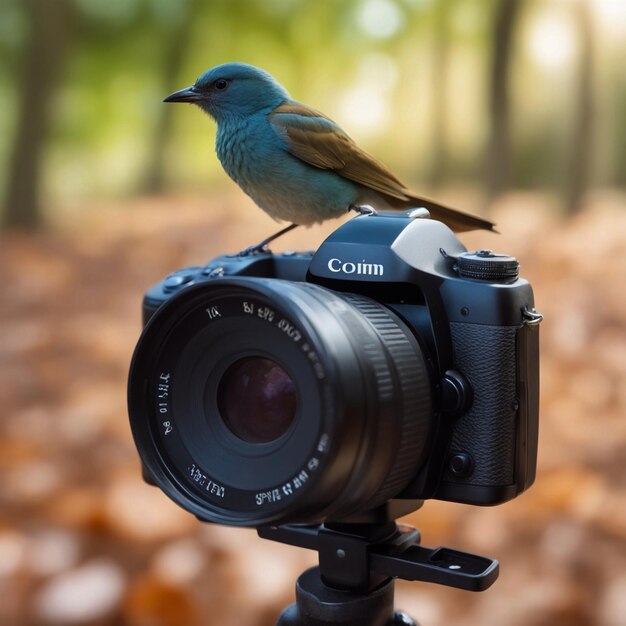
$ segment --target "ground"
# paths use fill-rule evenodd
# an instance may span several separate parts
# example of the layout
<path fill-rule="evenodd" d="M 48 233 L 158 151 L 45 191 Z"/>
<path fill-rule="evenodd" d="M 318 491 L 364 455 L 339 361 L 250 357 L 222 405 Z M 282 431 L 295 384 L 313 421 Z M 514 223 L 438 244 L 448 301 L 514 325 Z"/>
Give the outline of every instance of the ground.
<path fill-rule="evenodd" d="M 270 626 L 283 606 L 292 601 L 295 576 L 314 561 L 312 554 L 260 540 L 253 531 L 204 525 L 143 483 L 127 420 L 125 390 L 129 361 L 141 327 L 140 306 L 143 291 L 171 270 L 248 246 L 272 232 L 275 225 L 253 208 L 228 194 L 209 201 L 193 197 L 158 198 L 95 208 L 78 223 L 43 234 L 2 234 L 0 244 L 0 625 L 13 626 L 53 624 L 159 626 Z M 492 209 L 501 235 L 471 233 L 462 238 L 469 249 L 488 247 L 517 256 L 535 291 L 537 307 L 543 314 L 541 373 L 542 386 L 539 470 L 535 486 L 516 500 L 500 507 L 483 508 L 431 501 L 406 520 L 421 528 L 425 545 L 443 544 L 496 557 L 501 561 L 501 577 L 487 593 L 475 594 L 416 583 L 398 583 L 397 603 L 427 626 L 492 624 L 499 626 L 624 626 L 626 622 L 626 370 L 626 214 L 623 195 L 597 194 L 582 213 L 568 222 L 555 217 L 545 197 L 519 194 L 506 197 Z M 314 248 L 337 223 L 314 229 L 297 229 L 275 248 Z"/>

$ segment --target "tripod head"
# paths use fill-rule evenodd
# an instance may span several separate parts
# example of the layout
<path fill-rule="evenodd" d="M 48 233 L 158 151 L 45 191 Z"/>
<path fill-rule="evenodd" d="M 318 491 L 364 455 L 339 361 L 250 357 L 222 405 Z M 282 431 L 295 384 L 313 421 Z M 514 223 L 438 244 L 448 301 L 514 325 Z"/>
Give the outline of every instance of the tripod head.
<path fill-rule="evenodd" d="M 498 578 L 499 564 L 496 560 L 444 547 L 428 548 L 420 545 L 420 534 L 417 529 L 391 521 L 383 524 L 334 524 L 310 526 L 289 525 L 274 527 L 263 527 L 256 529 L 260 537 L 299 547 L 315 550 L 319 553 L 319 567 L 305 572 L 297 581 L 297 602 L 286 610 L 278 623 L 279 626 L 319 626 L 330 623 L 346 626 L 357 624 L 361 626 L 385 626 L 389 624 L 415 624 L 406 614 L 393 613 L 393 579 L 429 582 L 472 591 L 484 591 Z"/>

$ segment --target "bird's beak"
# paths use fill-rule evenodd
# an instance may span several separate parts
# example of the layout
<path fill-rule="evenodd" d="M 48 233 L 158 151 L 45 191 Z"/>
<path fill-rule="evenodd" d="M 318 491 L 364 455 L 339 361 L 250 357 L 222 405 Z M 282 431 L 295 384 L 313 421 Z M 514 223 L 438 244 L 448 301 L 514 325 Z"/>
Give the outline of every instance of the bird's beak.
<path fill-rule="evenodd" d="M 162 102 L 195 102 L 203 99 L 202 96 L 194 86 L 191 86 L 175 92 L 167 96 Z"/>

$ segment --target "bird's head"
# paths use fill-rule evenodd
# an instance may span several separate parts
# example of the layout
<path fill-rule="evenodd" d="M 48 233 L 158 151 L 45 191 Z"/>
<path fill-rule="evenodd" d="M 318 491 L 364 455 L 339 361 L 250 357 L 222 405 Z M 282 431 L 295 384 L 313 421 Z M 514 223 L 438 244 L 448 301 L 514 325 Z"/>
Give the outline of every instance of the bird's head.
<path fill-rule="evenodd" d="M 213 117 L 218 123 L 225 120 L 244 118 L 262 110 L 271 110 L 289 98 L 285 89 L 275 81 L 270 74 L 254 66 L 242 63 L 227 63 L 213 68 L 202 74 L 192 86 L 173 93 L 165 98 L 163 102 L 189 102 L 199 106 Z"/>

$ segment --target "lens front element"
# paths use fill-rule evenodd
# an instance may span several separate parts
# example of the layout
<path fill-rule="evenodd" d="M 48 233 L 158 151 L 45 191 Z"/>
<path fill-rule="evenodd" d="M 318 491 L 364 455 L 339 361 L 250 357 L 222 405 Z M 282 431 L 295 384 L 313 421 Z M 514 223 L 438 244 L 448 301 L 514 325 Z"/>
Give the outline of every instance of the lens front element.
<path fill-rule="evenodd" d="M 293 381 L 287 372 L 281 366 L 271 359 L 254 356 L 240 359 L 228 368 L 220 381 L 217 393 L 217 404 L 222 418 L 232 433 L 244 441 L 251 443 L 266 443 L 276 440 L 286 433 L 293 422 L 296 413 L 297 399 L 296 389 Z"/>

